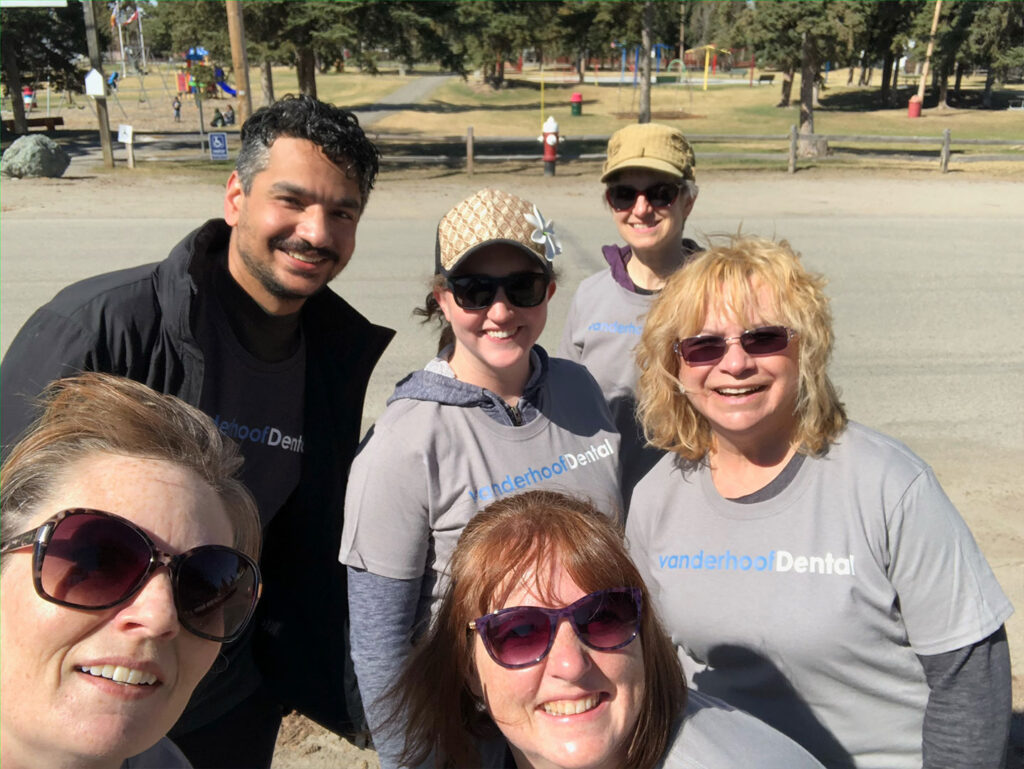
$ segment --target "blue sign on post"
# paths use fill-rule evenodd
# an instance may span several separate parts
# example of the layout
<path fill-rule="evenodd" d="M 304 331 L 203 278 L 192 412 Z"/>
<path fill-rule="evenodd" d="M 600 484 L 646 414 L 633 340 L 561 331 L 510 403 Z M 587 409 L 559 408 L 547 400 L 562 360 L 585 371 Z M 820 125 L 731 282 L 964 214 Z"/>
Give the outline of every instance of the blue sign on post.
<path fill-rule="evenodd" d="M 208 134 L 211 160 L 228 160 L 227 134 L 222 132 L 212 132 Z"/>

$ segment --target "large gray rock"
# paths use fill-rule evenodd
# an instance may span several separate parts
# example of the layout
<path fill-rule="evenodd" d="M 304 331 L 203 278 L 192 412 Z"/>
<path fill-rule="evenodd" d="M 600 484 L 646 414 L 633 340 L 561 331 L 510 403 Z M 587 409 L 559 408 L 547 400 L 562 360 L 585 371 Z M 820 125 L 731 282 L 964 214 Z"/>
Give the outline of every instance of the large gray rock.
<path fill-rule="evenodd" d="M 11 144 L 0 160 L 0 173 L 14 178 L 31 177 L 60 177 L 70 164 L 70 156 L 55 142 L 42 134 L 29 134 L 21 137 Z"/>

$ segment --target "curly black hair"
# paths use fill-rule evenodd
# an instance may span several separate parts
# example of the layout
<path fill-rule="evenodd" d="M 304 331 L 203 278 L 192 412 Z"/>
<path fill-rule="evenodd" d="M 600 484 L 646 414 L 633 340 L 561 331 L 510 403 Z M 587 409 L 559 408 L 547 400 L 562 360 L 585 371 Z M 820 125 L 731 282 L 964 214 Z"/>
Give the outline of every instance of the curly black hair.
<path fill-rule="evenodd" d="M 254 177 L 269 165 L 269 150 L 274 141 L 282 136 L 309 140 L 321 148 L 327 157 L 336 165 L 358 181 L 364 207 L 379 170 L 380 151 L 366 136 L 352 112 L 318 100 L 306 95 L 287 95 L 278 101 L 253 113 L 241 128 L 241 146 L 236 163 L 236 171 L 246 194 L 250 193 Z"/>

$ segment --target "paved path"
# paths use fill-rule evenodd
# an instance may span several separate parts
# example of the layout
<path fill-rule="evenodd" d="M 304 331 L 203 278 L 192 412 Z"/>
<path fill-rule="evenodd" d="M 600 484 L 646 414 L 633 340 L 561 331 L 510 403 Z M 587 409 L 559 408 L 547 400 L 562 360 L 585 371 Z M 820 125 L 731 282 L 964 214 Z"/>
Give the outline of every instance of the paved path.
<path fill-rule="evenodd" d="M 409 83 L 382 97 L 378 103 L 362 109 L 354 110 L 363 128 L 373 124 L 382 119 L 398 112 L 407 110 L 410 106 L 426 101 L 436 89 L 454 76 L 447 75 L 426 75 L 417 77 Z"/>

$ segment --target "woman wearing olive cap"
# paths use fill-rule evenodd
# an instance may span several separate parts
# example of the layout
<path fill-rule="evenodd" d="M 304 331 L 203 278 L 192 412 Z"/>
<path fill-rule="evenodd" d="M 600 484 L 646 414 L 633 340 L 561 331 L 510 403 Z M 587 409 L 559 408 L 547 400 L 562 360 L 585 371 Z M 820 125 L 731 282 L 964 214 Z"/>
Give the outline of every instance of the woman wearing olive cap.
<path fill-rule="evenodd" d="M 633 485 L 658 461 L 662 453 L 646 447 L 634 418 L 636 371 L 633 352 L 642 331 L 644 317 L 665 282 L 700 246 L 683 236 L 684 225 L 699 192 L 694 180 L 695 155 L 681 131 L 670 126 L 651 123 L 626 126 L 611 136 L 601 179 L 606 186 L 605 199 L 625 246 L 607 245 L 601 249 L 609 267 L 583 281 L 574 295 L 558 352 L 559 356 L 584 364 L 594 376 L 603 390 L 622 438 L 622 479 L 624 499 L 628 502 Z"/>

